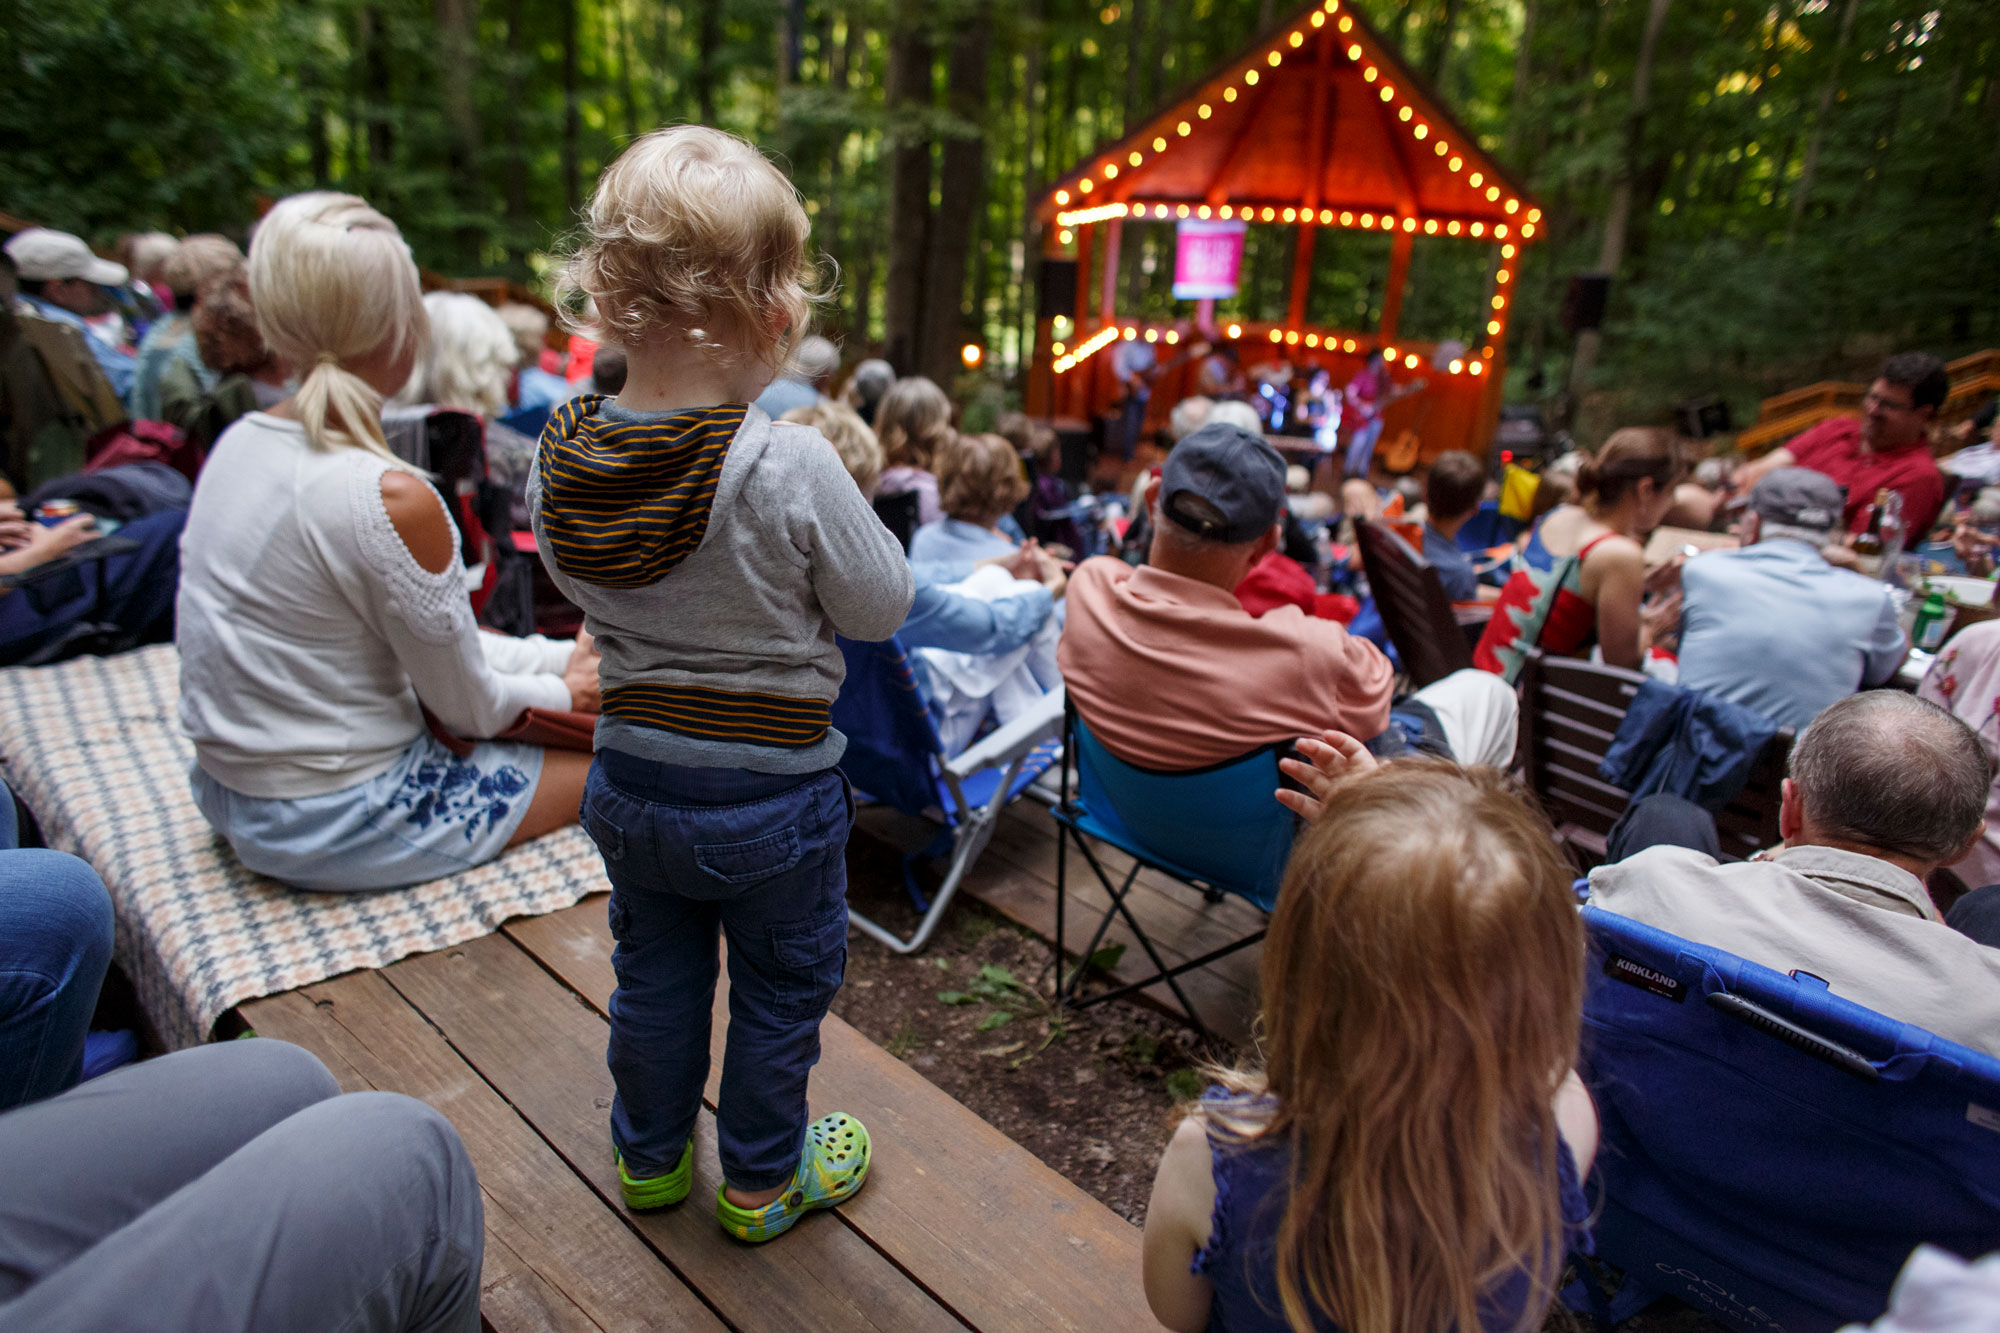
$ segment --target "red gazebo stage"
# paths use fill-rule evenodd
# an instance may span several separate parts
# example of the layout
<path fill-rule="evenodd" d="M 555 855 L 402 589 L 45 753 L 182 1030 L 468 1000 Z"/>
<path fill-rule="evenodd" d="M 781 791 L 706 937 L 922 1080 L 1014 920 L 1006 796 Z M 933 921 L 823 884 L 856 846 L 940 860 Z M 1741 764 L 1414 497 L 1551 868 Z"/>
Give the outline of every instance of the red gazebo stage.
<path fill-rule="evenodd" d="M 1452 448 L 1485 454 L 1500 410 L 1505 338 L 1520 250 L 1540 233 L 1541 210 L 1344 0 L 1322 0 L 1292 16 L 1200 82 L 1191 93 L 1084 161 L 1038 202 L 1045 255 L 1077 260 L 1077 317 L 1067 339 L 1056 339 L 1052 319 L 1039 322 L 1028 387 L 1029 409 L 1041 415 L 1092 418 L 1106 411 L 1120 394 L 1105 351 L 1116 339 L 1158 342 L 1162 365 L 1192 337 L 1236 344 L 1245 370 L 1280 349 L 1288 360 L 1321 364 L 1343 385 L 1377 346 L 1387 353 L 1398 383 L 1425 376 L 1429 389 L 1388 409 L 1384 441 L 1420 423 L 1423 459 Z M 1213 321 L 1213 302 L 1199 302 L 1192 324 L 1157 325 L 1117 315 L 1118 251 L 1125 220 L 1192 218 L 1293 225 L 1297 235 L 1289 309 L 1282 322 Z M 1433 345 L 1397 337 L 1412 244 L 1418 233 L 1492 246 L 1497 254 L 1488 303 L 1471 326 L 1478 341 L 1444 366 L 1432 367 Z M 1387 231 L 1393 238 L 1379 328 L 1367 331 L 1315 324 L 1306 305 L 1313 250 L 1320 228 Z M 1148 421 L 1161 421 L 1190 380 L 1168 373 L 1157 383 Z M 1097 282 L 1095 310 L 1086 293 Z"/>

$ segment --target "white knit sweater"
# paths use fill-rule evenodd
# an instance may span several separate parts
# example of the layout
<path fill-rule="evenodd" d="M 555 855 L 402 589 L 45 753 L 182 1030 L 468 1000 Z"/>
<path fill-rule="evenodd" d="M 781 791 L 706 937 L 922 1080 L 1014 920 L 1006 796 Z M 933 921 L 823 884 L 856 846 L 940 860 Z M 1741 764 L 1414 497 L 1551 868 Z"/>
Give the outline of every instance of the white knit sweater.
<path fill-rule="evenodd" d="M 441 574 L 418 565 L 387 516 L 379 486 L 388 463 L 358 449 L 315 452 L 297 422 L 253 412 L 223 432 L 201 473 L 184 533 L 176 635 L 181 657 L 181 724 L 204 771 L 228 788 L 253 797 L 296 798 L 325 794 L 361 782 L 386 769 L 425 729 L 419 699 L 459 736 L 487 737 L 511 724 L 524 708 L 568 709 L 572 700 L 561 677 L 571 645 L 539 638 L 515 639 L 479 632 L 471 612 L 458 553 Z"/>

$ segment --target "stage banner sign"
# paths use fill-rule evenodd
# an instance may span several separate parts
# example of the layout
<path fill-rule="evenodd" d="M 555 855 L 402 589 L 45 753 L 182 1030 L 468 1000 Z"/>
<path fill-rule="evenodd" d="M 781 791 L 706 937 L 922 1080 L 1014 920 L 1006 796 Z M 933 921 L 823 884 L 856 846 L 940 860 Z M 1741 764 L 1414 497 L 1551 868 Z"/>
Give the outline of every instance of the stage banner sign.
<path fill-rule="evenodd" d="M 1240 221 L 1183 219 L 1178 223 L 1175 276 L 1172 295 L 1178 300 L 1223 299 L 1237 295 L 1246 224 Z"/>

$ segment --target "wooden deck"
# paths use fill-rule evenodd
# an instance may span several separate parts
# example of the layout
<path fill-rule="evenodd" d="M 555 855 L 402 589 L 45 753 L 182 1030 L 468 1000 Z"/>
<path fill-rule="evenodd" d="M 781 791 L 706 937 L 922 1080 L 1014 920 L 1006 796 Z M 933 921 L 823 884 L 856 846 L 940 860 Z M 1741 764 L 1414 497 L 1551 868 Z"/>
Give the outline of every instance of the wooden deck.
<path fill-rule="evenodd" d="M 824 1055 L 811 1080 L 815 1110 L 847 1109 L 867 1123 L 878 1145 L 870 1184 L 843 1208 L 804 1219 L 792 1234 L 761 1248 L 739 1244 L 719 1230 L 709 1205 L 719 1180 L 712 1120 L 727 994 L 717 995 L 716 1060 L 697 1141 L 695 1194 L 679 1208 L 639 1216 L 621 1208 L 606 1124 L 613 1084 L 604 1063 L 611 946 L 602 897 L 561 912 L 511 923 L 491 937 L 247 1004 L 240 1012 L 258 1032 L 314 1050 L 348 1090 L 383 1089 L 412 1094 L 436 1107 L 458 1127 L 480 1176 L 487 1214 L 482 1314 L 492 1330 L 789 1329 L 834 1330 L 1078 1330 L 1082 1333 L 1154 1328 L 1140 1289 L 1139 1232 L 834 1016 L 822 1028 Z M 984 894 L 1011 883 L 1016 910 L 1030 914 L 1040 857 L 1054 848 L 1031 823 L 1011 824 L 979 872 Z M 1047 823 L 1046 811 L 1031 809 L 1019 819 Z"/>

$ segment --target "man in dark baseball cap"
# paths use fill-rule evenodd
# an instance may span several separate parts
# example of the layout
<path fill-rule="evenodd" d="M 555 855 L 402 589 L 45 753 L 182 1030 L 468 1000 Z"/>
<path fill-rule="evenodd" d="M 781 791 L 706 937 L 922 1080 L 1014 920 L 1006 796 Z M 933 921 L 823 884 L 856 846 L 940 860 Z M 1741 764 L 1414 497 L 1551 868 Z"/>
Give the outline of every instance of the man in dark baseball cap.
<path fill-rule="evenodd" d="M 1160 482 L 1160 514 L 1202 539 L 1227 545 L 1248 542 L 1266 534 L 1280 520 L 1285 498 L 1285 463 L 1276 450 L 1258 436 L 1230 424 L 1207 424 L 1187 436 L 1173 449 L 1163 467 Z"/>
<path fill-rule="evenodd" d="M 1135 569 L 1110 556 L 1086 560 L 1069 580 L 1065 628 L 1058 656 L 1070 700 L 1101 743 L 1126 761 L 1158 770 L 1187 771 L 1239 757 L 1262 746 L 1336 730 L 1368 742 L 1389 725 L 1394 669 L 1380 650 L 1333 621 L 1311 617 L 1292 604 L 1252 617 L 1234 593 L 1248 573 L 1279 548 L 1286 470 L 1281 456 L 1259 435 L 1229 424 L 1204 425 L 1180 441 L 1144 494 L 1153 526 L 1148 564 Z M 1513 694 L 1495 675 L 1466 670 L 1414 695 L 1453 753 L 1468 763 L 1504 763 L 1514 748 L 1516 706 Z"/>
<path fill-rule="evenodd" d="M 1821 551 L 1839 539 L 1845 500 L 1843 488 L 1824 474 L 1796 466 L 1769 471 L 1753 487 L 1738 550 L 1708 553 L 1690 560 L 1681 572 L 1683 604 L 1678 683 L 1753 709 L 1780 725 L 1803 729 L 1820 711 L 1857 690 L 1887 683 L 1902 661 L 1907 648 L 1887 586 L 1861 574 L 1830 565 Z"/>

